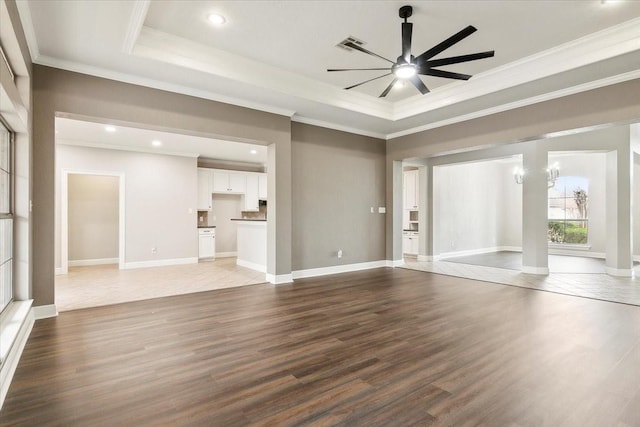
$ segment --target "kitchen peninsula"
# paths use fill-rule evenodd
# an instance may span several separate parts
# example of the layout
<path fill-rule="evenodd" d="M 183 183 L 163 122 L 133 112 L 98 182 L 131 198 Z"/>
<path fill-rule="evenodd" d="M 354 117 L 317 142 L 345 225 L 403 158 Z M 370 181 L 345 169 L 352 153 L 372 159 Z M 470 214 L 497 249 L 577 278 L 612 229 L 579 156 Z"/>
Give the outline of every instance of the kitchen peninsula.
<path fill-rule="evenodd" d="M 236 264 L 245 267 L 262 272 L 266 272 L 267 244 L 267 219 L 230 219 L 237 223 L 237 257 Z"/>

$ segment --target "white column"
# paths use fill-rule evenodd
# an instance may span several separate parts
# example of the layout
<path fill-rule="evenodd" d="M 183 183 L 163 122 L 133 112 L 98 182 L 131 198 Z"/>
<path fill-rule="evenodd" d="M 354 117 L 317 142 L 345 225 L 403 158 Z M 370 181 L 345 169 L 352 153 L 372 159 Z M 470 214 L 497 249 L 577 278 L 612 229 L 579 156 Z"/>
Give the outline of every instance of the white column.
<path fill-rule="evenodd" d="M 606 250 L 606 271 L 609 275 L 628 277 L 632 276 L 632 239 L 631 216 L 631 186 L 632 176 L 631 172 L 632 162 L 631 150 L 627 144 L 626 146 L 615 151 L 608 152 L 606 161 L 607 165 L 606 176 L 606 229 L 607 233 Z"/>
<path fill-rule="evenodd" d="M 549 273 L 548 266 L 547 218 L 548 214 L 548 194 L 547 179 L 548 151 L 546 145 L 538 140 L 523 145 L 523 168 L 525 172 L 523 183 L 523 215 L 522 254 L 523 262 L 522 269 L 524 273 L 545 275 Z"/>

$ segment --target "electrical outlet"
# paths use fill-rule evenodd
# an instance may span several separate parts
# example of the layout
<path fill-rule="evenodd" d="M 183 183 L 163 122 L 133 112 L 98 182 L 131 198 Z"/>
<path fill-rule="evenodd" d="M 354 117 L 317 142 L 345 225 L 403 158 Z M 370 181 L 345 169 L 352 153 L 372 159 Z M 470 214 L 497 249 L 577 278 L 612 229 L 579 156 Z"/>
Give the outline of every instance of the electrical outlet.
<path fill-rule="evenodd" d="M 384 214 L 385 212 L 386 214 L 386 207 L 378 207 L 378 213 Z"/>
<path fill-rule="evenodd" d="M 370 207 L 370 213 L 374 213 L 374 207 Z"/>
<path fill-rule="evenodd" d="M 157 249 L 156 247 L 152 247 L 151 249 L 151 253 L 153 254 L 157 254 Z"/>
<path fill-rule="evenodd" d="M 337 252 L 337 257 L 338 259 L 342 258 L 343 253 L 341 249 L 340 248 Z"/>

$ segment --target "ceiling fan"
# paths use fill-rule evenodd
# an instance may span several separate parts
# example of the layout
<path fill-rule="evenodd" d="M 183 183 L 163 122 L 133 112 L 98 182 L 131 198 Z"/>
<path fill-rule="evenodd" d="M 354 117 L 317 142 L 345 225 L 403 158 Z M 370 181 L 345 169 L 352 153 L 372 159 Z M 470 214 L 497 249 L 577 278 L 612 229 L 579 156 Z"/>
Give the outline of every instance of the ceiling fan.
<path fill-rule="evenodd" d="M 408 80 L 424 95 L 430 91 L 418 75 L 426 75 L 452 79 L 467 80 L 473 76 L 433 68 L 441 66 L 477 60 L 494 56 L 494 50 L 433 60 L 432 58 L 478 30 L 471 25 L 467 27 L 416 57 L 411 54 L 412 30 L 413 24 L 406 21 L 412 14 L 412 6 L 404 6 L 399 9 L 399 17 L 405 20 L 402 24 L 402 53 L 395 62 L 368 50 L 351 41 L 344 42 L 343 46 L 356 50 L 392 63 L 391 67 L 379 68 L 333 69 L 328 69 L 327 72 L 375 70 L 388 70 L 389 72 L 380 76 L 367 80 L 345 88 L 347 90 L 354 88 L 366 83 L 394 74 L 394 79 L 378 97 L 385 97 L 399 80 Z"/>

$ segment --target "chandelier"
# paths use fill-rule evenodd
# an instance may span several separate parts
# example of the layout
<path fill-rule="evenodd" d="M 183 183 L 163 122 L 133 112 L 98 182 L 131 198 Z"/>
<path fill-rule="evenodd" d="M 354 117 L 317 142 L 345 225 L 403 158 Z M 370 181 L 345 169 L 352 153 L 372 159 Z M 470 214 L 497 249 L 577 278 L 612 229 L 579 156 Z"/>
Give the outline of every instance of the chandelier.
<path fill-rule="evenodd" d="M 559 166 L 557 162 L 552 165 L 546 169 L 548 185 L 548 188 L 553 188 L 559 176 Z M 525 173 L 524 169 L 520 167 L 515 167 L 513 173 L 516 184 L 522 184 L 524 180 Z"/>

